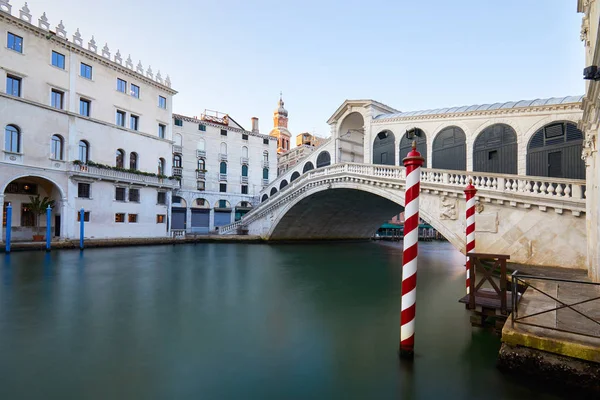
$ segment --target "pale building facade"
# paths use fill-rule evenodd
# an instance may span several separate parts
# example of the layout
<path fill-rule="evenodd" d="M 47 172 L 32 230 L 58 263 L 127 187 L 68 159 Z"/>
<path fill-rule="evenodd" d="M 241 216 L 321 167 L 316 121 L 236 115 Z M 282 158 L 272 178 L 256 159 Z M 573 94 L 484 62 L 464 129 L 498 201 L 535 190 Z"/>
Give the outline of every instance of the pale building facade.
<path fill-rule="evenodd" d="M 168 235 L 169 203 L 173 188 L 180 187 L 177 179 L 167 179 L 171 174 L 171 133 L 172 97 L 175 93 L 168 76 L 164 80 L 158 71 L 155 76 L 150 67 L 144 70 L 140 62 L 135 68 L 129 56 L 125 61 L 119 52 L 113 55 L 107 45 L 99 49 L 93 38 L 85 44 L 78 29 L 69 37 L 62 23 L 52 28 L 44 13 L 36 20 L 26 5 L 16 11 L 8 1 L 0 1 L 0 78 L 4 84 L 0 93 L 0 126 L 2 130 L 2 152 L 0 156 L 0 202 L 4 209 L 2 225 L 6 224 L 6 209 L 10 202 L 12 209 L 12 240 L 31 240 L 37 217 L 31 208 L 31 197 L 48 197 L 55 202 L 52 214 L 52 233 L 54 238 L 79 239 L 78 210 L 85 209 L 85 237 L 94 238 L 127 237 L 158 237 Z M 42 229 L 46 224 L 45 213 L 39 218 Z"/>
<path fill-rule="evenodd" d="M 276 177 L 277 157 L 277 137 L 259 133 L 258 118 L 252 118 L 250 131 L 246 130 L 227 114 L 206 111 L 199 118 L 173 114 L 173 172 L 181 177 L 181 188 L 175 192 L 172 210 L 172 229 L 195 233 L 207 233 L 241 218 L 256 203 L 260 190 Z"/>
<path fill-rule="evenodd" d="M 581 39 L 584 43 L 585 53 L 585 67 L 592 67 L 586 79 L 586 94 L 583 100 L 583 116 L 580 125 L 585 134 L 582 156 L 586 166 L 587 227 L 589 276 L 596 281 L 600 281 L 600 223 L 599 219 L 600 211 L 600 161 L 598 157 L 598 145 L 600 110 L 600 76 L 597 72 L 600 62 L 600 47 L 598 42 L 600 38 L 598 34 L 600 17 L 599 1 L 595 0 L 578 0 L 577 5 L 578 12 L 583 13 L 581 32 Z"/>

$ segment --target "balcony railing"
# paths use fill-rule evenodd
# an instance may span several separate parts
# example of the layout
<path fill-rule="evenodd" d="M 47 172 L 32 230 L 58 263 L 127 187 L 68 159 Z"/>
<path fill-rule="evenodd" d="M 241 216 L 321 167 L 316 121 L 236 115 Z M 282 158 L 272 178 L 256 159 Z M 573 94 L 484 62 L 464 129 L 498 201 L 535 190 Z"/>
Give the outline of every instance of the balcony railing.
<path fill-rule="evenodd" d="M 176 176 L 181 177 L 182 175 L 182 167 L 177 167 L 173 166 L 172 169 L 173 176 Z"/>
<path fill-rule="evenodd" d="M 263 179 L 262 182 L 263 187 L 266 186 L 268 186 L 269 182 L 269 180 L 267 179 Z"/>
<path fill-rule="evenodd" d="M 70 174 L 77 176 L 81 176 L 104 180 L 118 182 L 128 182 L 163 187 L 179 187 L 179 181 L 164 178 L 160 178 L 156 176 L 148 176 L 130 172 L 113 170 L 113 169 L 95 167 L 82 164 L 70 164 Z"/>
<path fill-rule="evenodd" d="M 200 191 L 205 191 L 205 181 L 203 180 L 199 180 L 201 181 L 197 181 L 197 190 Z"/>
<path fill-rule="evenodd" d="M 250 163 L 249 162 L 249 158 L 247 157 L 241 157 L 241 159 L 240 160 L 242 165 Z"/>
<path fill-rule="evenodd" d="M 248 176 L 241 176 L 241 183 L 243 184 L 247 184 L 248 182 Z"/>
<path fill-rule="evenodd" d="M 268 168 L 269 166 L 269 161 L 267 160 L 263 160 L 262 163 L 262 167 L 264 168 Z"/>
<path fill-rule="evenodd" d="M 222 182 L 227 182 L 227 174 L 221 173 L 219 173 L 219 181 Z"/>
<path fill-rule="evenodd" d="M 205 175 L 206 175 L 205 171 L 196 171 L 197 179 L 201 179 L 203 180 L 205 179 Z"/>
<path fill-rule="evenodd" d="M 182 153 L 182 146 L 177 145 L 173 145 L 173 153 Z"/>
<path fill-rule="evenodd" d="M 204 150 L 198 150 L 196 151 L 197 157 L 198 158 L 205 158 L 206 156 L 206 151 Z"/>
<path fill-rule="evenodd" d="M 219 153 L 219 161 L 227 161 L 227 154 Z"/>

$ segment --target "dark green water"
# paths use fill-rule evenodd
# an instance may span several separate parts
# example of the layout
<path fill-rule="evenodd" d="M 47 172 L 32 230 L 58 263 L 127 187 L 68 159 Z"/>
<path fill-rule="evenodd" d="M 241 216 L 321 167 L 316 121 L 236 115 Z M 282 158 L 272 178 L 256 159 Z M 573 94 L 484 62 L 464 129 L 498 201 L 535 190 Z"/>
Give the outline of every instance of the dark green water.
<path fill-rule="evenodd" d="M 86 250 L 82 255 L 75 251 L 44 253 L 15 253 L 0 260 L 0 399 L 468 399 L 518 399 L 541 398 L 537 391 L 510 381 L 494 368 L 500 340 L 491 333 L 471 329 L 467 311 L 456 301 L 464 292 L 463 257 L 447 243 L 421 243 L 420 248 L 417 304 L 416 357 L 413 363 L 399 362 L 398 355 L 401 266 L 401 244 L 362 243 L 282 245 L 207 244 Z"/>

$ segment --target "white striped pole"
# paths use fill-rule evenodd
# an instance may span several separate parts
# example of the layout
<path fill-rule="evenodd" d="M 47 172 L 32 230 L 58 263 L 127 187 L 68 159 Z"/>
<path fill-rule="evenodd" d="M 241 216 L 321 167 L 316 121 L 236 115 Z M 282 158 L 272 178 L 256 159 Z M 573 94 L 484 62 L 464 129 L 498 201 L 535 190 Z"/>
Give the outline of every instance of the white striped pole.
<path fill-rule="evenodd" d="M 467 254 L 475 250 L 475 195 L 477 191 L 475 187 L 472 184 L 472 180 L 469 180 L 469 184 L 464 190 L 466 197 L 466 254 Z M 470 292 L 470 261 L 468 255 L 466 258 L 466 290 L 467 296 Z"/>
<path fill-rule="evenodd" d="M 420 168 L 423 164 L 424 159 L 416 149 L 416 142 L 413 141 L 411 150 L 403 161 L 406 171 L 405 214 L 403 248 L 402 289 L 400 324 L 400 343 L 399 356 L 405 358 L 414 358 L 414 345 L 416 302 L 416 288 L 418 244 L 419 208 L 419 196 L 421 172 Z"/>

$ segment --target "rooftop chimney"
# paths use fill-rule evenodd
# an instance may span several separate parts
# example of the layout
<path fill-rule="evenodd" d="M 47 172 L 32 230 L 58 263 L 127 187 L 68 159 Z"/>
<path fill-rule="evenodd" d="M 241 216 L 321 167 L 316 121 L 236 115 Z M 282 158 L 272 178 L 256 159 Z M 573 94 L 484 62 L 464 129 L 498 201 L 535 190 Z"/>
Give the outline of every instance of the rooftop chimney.
<path fill-rule="evenodd" d="M 259 132 L 259 128 L 258 121 L 259 121 L 257 117 L 252 117 L 251 120 L 252 132 L 258 133 Z"/>

